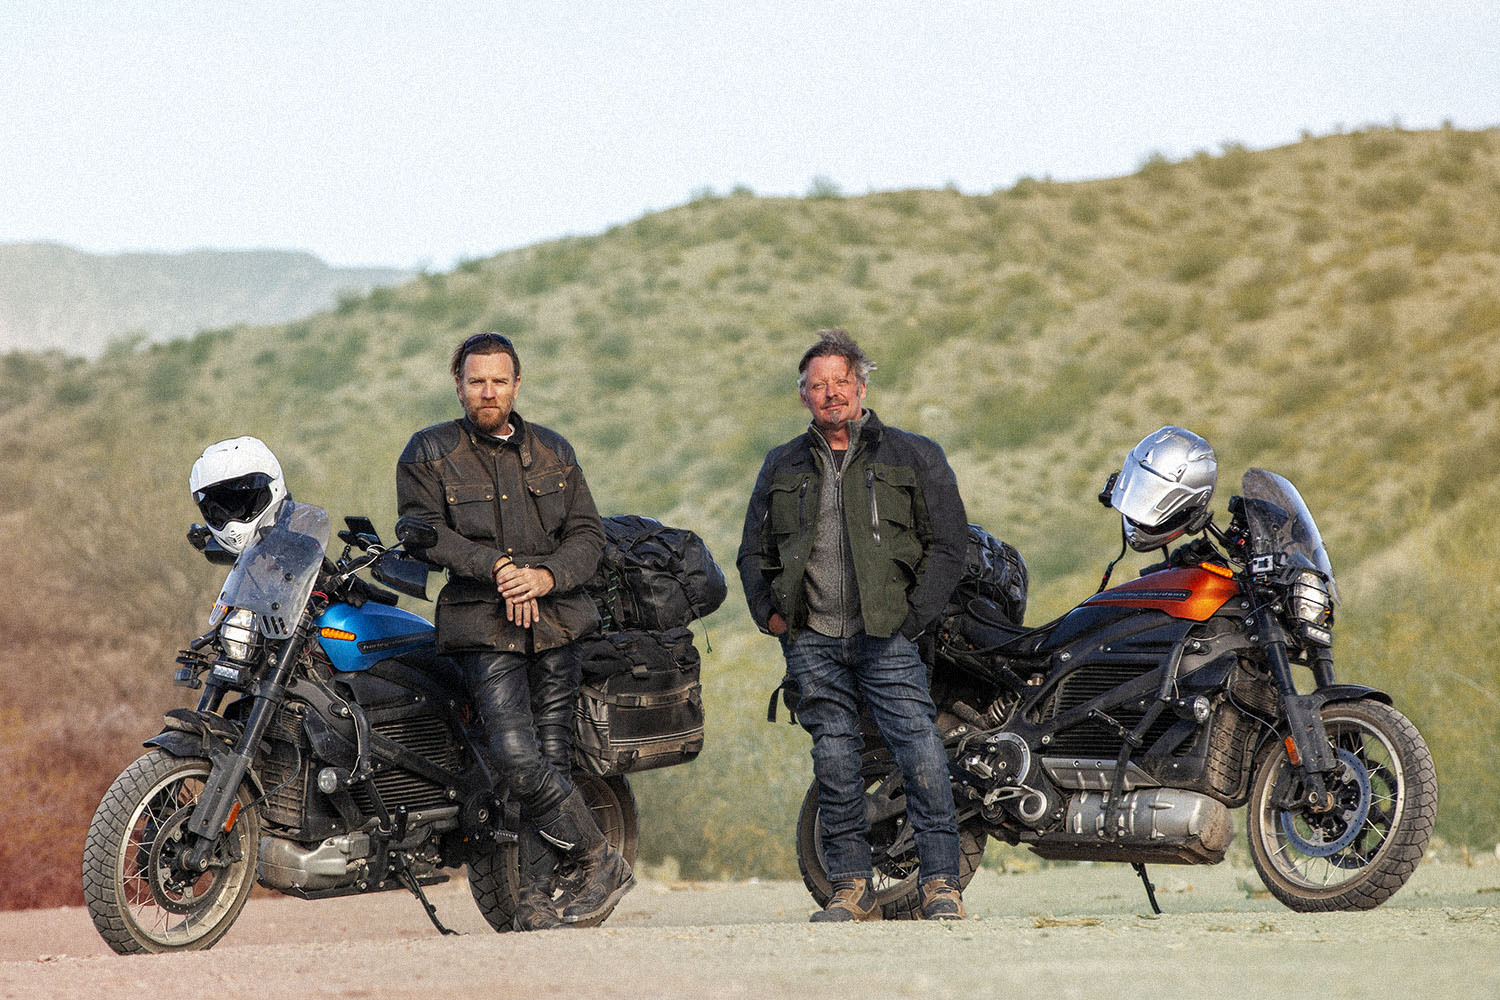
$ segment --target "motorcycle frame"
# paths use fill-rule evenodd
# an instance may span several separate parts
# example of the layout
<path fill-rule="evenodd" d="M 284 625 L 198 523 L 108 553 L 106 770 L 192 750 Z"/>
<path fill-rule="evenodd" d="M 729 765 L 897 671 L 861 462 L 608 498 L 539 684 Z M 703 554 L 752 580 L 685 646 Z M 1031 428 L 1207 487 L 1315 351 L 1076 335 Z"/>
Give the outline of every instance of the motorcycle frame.
<path fill-rule="evenodd" d="M 259 808 L 276 790 L 263 775 L 263 746 L 277 712 L 294 698 L 309 707 L 302 726 L 313 753 L 313 765 L 304 767 L 306 781 L 298 826 L 285 831 L 309 843 L 345 832 L 368 832 L 377 848 L 371 873 L 385 873 L 391 853 L 415 848 L 435 830 L 470 829 L 476 834 L 490 821 L 495 774 L 465 726 L 458 696 L 397 657 L 381 661 L 372 670 L 338 676 L 350 687 L 351 698 L 343 696 L 313 670 L 297 670 L 311 637 L 313 615 L 305 609 L 293 634 L 276 649 L 263 676 L 220 714 L 219 709 L 229 690 L 224 684 L 209 683 L 194 710 L 179 709 L 167 714 L 167 729 L 146 743 L 178 756 L 207 756 L 211 766 L 209 778 L 186 828 L 192 837 L 183 867 L 201 872 L 208 868 L 217 842 L 237 821 L 236 796 L 241 783 L 249 782 Z M 444 724 L 468 736 L 460 769 L 446 768 L 376 731 L 373 724 L 430 712 L 435 707 Z M 389 808 L 375 778 L 393 769 L 409 772 L 440 786 L 453 804 L 451 816 L 436 808 L 411 814 L 405 805 Z M 404 703 L 367 709 L 359 703 L 359 688 L 388 683 L 407 693 Z M 369 890 L 367 885 L 292 894 L 312 898 Z M 362 791 L 372 805 L 368 812 L 354 802 L 355 791 Z M 331 771 L 333 789 L 323 788 L 323 771 Z M 376 877 L 376 887 L 399 888 Z M 319 798 L 328 803 L 329 810 L 315 810 Z M 500 839 L 513 839 L 514 831 L 502 830 Z M 412 688 L 423 691 L 412 700 Z"/>
<path fill-rule="evenodd" d="M 984 818 L 987 830 L 1013 843 L 1037 843 L 1062 817 L 1068 795 L 1080 791 L 1107 792 L 1113 807 L 1120 807 L 1125 792 L 1144 787 L 1176 788 L 1208 795 L 1234 808 L 1247 800 L 1253 763 L 1264 746 L 1280 738 L 1294 746 L 1303 798 L 1285 807 L 1327 808 L 1329 801 L 1320 775 L 1334 766 L 1320 712 L 1326 703 L 1367 699 L 1390 703 L 1389 695 L 1367 686 L 1337 683 L 1328 648 L 1304 653 L 1313 674 L 1314 690 L 1305 694 L 1297 692 L 1287 634 L 1276 617 L 1275 592 L 1238 577 L 1238 591 L 1204 621 L 1181 619 L 1142 607 L 1080 605 L 1062 619 L 1014 639 L 1010 647 L 958 659 L 933 651 L 935 687 L 947 681 L 957 689 L 987 686 L 991 698 L 1011 693 L 1016 699 L 1003 726 L 980 727 L 968 720 L 949 731 L 950 756 L 956 760 L 973 739 L 1004 733 L 1021 738 L 1031 750 L 1031 767 L 1017 783 L 1062 793 L 1048 798 L 1046 814 L 1034 824 Z M 1233 789 L 1214 785 L 1208 772 L 1215 727 L 1232 723 L 1226 704 L 1258 725 L 1240 751 Z M 1263 684 L 1279 699 L 1273 713 L 1236 703 L 1233 687 L 1246 680 Z M 991 790 L 955 764 L 952 770 L 961 821 L 982 812 L 964 789 Z M 1086 680 L 1092 670 L 1125 678 L 1069 704 L 1067 687 Z M 1078 753 L 1078 734 L 1093 726 L 1097 744 L 1118 747 L 1113 755 Z M 1192 698 L 1208 697 L 1211 711 L 1201 724 L 1191 717 Z"/>

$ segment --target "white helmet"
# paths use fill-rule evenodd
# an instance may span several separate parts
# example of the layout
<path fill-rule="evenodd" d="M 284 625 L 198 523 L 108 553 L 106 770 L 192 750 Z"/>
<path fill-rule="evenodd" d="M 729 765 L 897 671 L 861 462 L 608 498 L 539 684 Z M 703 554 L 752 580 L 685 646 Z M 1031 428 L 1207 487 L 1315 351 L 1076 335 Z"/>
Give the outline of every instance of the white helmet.
<path fill-rule="evenodd" d="M 209 446 L 193 466 L 190 477 L 190 489 L 209 530 L 222 547 L 233 553 L 239 554 L 254 540 L 261 529 L 273 523 L 287 492 L 280 464 L 268 447 L 256 437 L 245 436 L 222 441 Z"/>
<path fill-rule="evenodd" d="M 1160 548 L 1183 534 L 1201 532 L 1211 518 L 1209 506 L 1217 479 L 1216 455 L 1207 441 L 1182 427 L 1167 425 L 1146 436 L 1131 450 L 1111 492 L 1110 505 L 1121 512 L 1127 543 L 1139 552 Z"/>

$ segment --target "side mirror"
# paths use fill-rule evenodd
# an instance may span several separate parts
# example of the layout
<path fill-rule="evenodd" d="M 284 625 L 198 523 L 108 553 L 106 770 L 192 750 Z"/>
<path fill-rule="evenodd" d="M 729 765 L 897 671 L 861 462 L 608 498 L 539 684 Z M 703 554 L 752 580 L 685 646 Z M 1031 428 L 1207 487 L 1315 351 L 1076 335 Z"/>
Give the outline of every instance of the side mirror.
<path fill-rule="evenodd" d="M 416 554 L 437 544 L 438 536 L 436 528 L 421 519 L 407 515 L 399 518 L 395 527 L 397 538 L 408 550 Z"/>
<path fill-rule="evenodd" d="M 1112 495 L 1113 491 L 1121 472 L 1118 470 L 1109 475 L 1102 491 L 1098 494 L 1097 498 L 1101 505 L 1107 508 L 1112 507 Z"/>
<path fill-rule="evenodd" d="M 233 565 L 236 560 L 236 555 L 223 548 L 207 527 L 196 523 L 190 526 L 187 533 L 187 541 L 213 565 Z"/>

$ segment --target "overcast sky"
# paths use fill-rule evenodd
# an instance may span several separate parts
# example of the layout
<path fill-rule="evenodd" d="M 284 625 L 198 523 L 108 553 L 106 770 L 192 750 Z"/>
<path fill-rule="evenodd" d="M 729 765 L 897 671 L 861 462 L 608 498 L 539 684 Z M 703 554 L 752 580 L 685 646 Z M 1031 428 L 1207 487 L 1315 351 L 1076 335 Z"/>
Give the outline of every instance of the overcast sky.
<path fill-rule="evenodd" d="M 1477 128 L 1500 124 L 1500 2 L 1468 2 L 1002 2 L 568 2 L 148 2 L 144 0 L 0 0 L 0 242 L 50 240 L 93 251 L 276 247 L 312 250 L 329 262 L 434 268 L 567 234 L 594 233 L 710 189 L 723 193 L 740 184 L 762 195 L 805 194 L 814 178 L 829 178 L 847 193 L 951 184 L 973 194 L 1008 187 L 1023 175 L 1069 180 L 1131 173 L 1154 151 L 1176 159 L 1235 140 L 1259 149 L 1366 124 Z"/>

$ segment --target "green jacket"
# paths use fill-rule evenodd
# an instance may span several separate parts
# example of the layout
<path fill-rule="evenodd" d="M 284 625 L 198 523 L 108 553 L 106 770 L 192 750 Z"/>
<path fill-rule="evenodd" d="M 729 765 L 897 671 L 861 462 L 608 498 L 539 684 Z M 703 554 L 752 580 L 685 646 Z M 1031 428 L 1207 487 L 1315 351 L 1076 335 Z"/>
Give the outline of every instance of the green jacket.
<path fill-rule="evenodd" d="M 939 445 L 927 438 L 883 425 L 871 410 L 843 471 L 842 514 L 866 634 L 886 638 L 898 631 L 915 639 L 938 617 L 959 579 L 967 542 L 967 520 L 954 475 Z M 764 632 L 772 612 L 781 612 L 794 632 L 807 626 L 806 574 L 825 477 L 811 430 L 770 452 L 762 465 L 748 505 L 737 563 L 752 618 Z"/>

